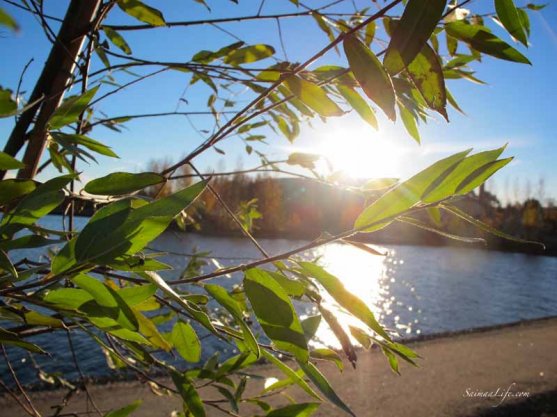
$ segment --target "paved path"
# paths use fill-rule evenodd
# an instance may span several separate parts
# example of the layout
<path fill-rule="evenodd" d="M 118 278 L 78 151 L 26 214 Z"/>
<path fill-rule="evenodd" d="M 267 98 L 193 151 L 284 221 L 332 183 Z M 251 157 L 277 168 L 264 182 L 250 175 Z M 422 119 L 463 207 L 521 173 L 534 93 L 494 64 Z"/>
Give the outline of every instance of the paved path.
<path fill-rule="evenodd" d="M 473 396 L 485 392 L 526 392 L 531 396 L 545 392 L 557 390 L 557 319 L 549 319 L 498 329 L 451 336 L 416 342 L 410 344 L 423 358 L 420 369 L 402 365 L 402 376 L 394 375 L 390 370 L 383 355 L 376 351 L 360 353 L 357 370 L 346 368 L 342 375 L 332 366 L 324 366 L 324 370 L 339 394 L 359 417 L 451 417 L 476 415 L 482 410 L 491 410 L 503 400 L 503 406 L 520 400 L 513 398 L 488 398 Z M 157 397 L 138 383 L 127 382 L 91 387 L 91 392 L 102 409 L 106 410 L 127 404 L 137 398 L 142 398 L 145 402 L 134 416 L 138 417 L 167 416 L 180 405 L 166 397 Z M 40 411 L 48 410 L 49 405 L 57 403 L 63 394 L 57 392 L 32 393 L 32 397 Z M 0 415 L 14 417 L 25 415 L 5 398 L 0 398 Z M 71 404 L 64 412 L 84 411 L 84 395 L 80 394 L 72 399 Z M 314 416 L 342 416 L 342 412 L 329 405 L 323 405 Z M 300 401 L 309 400 L 303 394 L 295 391 L 292 395 Z M 264 365 L 262 372 L 267 373 L 273 369 Z M 543 414 L 552 417 L 557 414 Z M 216 398 L 211 392 L 209 397 Z"/>

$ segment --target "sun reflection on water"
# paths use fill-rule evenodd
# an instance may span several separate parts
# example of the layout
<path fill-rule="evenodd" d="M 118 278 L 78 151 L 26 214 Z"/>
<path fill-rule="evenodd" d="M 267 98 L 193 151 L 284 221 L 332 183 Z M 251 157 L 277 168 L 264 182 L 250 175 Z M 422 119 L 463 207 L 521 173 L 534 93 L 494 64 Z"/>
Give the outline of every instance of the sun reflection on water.
<path fill-rule="evenodd" d="M 315 250 L 308 255 L 312 258 L 320 258 L 319 262 L 326 270 L 340 279 L 348 291 L 357 296 L 366 303 L 381 325 L 396 335 L 405 336 L 410 334 L 417 322 L 402 323 L 398 314 L 392 317 L 393 313 L 405 308 L 412 312 L 412 306 L 403 306 L 401 302 L 396 299 L 390 287 L 396 283 L 394 268 L 405 261 L 397 259 L 396 250 L 375 246 L 373 247 L 379 251 L 386 254 L 386 256 L 374 256 L 351 245 L 336 243 Z M 334 313 L 337 319 L 349 335 L 349 326 L 365 328 L 364 324 L 357 319 L 343 312 L 336 304 L 332 298 L 322 290 L 324 297 L 323 305 Z M 316 334 L 318 345 L 340 349 L 340 344 L 324 320 L 323 320 Z M 352 338 L 352 342 L 357 345 L 356 339 Z M 414 332 L 419 334 L 419 330 Z"/>

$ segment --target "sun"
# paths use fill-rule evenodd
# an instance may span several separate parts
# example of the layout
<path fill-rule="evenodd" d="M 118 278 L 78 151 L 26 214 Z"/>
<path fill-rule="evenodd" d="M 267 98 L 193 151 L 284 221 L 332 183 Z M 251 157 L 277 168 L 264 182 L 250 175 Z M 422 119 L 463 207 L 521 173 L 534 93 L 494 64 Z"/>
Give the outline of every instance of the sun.
<path fill-rule="evenodd" d="M 388 177 L 399 177 L 404 150 L 391 142 L 379 132 L 372 132 L 368 129 L 350 127 L 334 128 L 319 133 L 319 144 L 312 148 L 312 152 L 323 156 L 324 162 L 319 168 L 322 173 L 333 171 L 340 171 L 349 177 L 356 179 L 381 178 Z"/>

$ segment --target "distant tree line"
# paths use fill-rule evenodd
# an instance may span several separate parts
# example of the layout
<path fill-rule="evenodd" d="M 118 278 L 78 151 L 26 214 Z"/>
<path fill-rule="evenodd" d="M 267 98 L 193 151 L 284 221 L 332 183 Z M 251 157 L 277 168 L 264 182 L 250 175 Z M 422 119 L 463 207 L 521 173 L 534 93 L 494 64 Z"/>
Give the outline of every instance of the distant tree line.
<path fill-rule="evenodd" d="M 279 177 L 266 174 L 250 175 L 236 174 L 213 177 L 213 187 L 231 210 L 241 219 L 243 226 L 254 235 L 268 237 L 316 238 L 324 231 L 334 234 L 350 228 L 363 207 L 384 193 L 385 189 L 366 191 L 364 181 L 355 181 L 343 189 L 326 184 L 316 179 Z M 478 192 L 471 192 L 454 205 L 494 228 L 524 239 L 544 242 L 547 247 L 546 253 L 557 252 L 557 208 L 549 203 L 545 208 L 538 199 L 529 198 L 524 201 L 503 205 L 495 194 L 482 187 Z M 204 193 L 189 218 L 189 226 L 203 233 L 229 235 L 242 233 L 212 192 Z M 423 213 L 417 217 L 423 225 L 438 228 L 450 234 L 483 237 L 489 240 L 488 246 L 492 248 L 532 251 L 532 248 L 485 236 L 469 223 L 447 213 L 439 214 L 438 218 L 431 213 Z M 403 223 L 394 223 L 387 228 L 373 235 L 373 240 L 380 243 L 439 244 L 455 244 L 453 241 L 419 228 L 415 228 Z M 148 194 L 152 197 L 167 195 L 173 191 L 168 183 L 147 189 Z M 183 176 L 181 186 L 187 186 L 193 175 L 190 169 L 183 168 L 179 175 Z M 170 161 L 151 161 L 149 170 L 163 169 Z"/>

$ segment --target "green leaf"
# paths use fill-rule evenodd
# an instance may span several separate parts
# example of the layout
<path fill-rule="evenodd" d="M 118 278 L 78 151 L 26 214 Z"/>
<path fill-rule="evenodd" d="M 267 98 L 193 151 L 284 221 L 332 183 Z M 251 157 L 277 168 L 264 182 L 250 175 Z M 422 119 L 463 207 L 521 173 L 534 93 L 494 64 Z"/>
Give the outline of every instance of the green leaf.
<path fill-rule="evenodd" d="M 372 341 L 370 336 L 363 330 L 357 327 L 348 325 L 350 326 L 349 327 L 350 333 L 365 350 L 370 349 L 372 345 Z"/>
<path fill-rule="evenodd" d="M 122 288 L 117 290 L 119 296 L 131 307 L 135 307 L 143 303 L 150 298 L 155 294 L 157 290 L 157 286 L 153 284 L 145 284 L 143 285 L 136 285 Z"/>
<path fill-rule="evenodd" d="M 42 236 L 36 235 L 26 235 L 14 239 L 2 241 L 0 243 L 0 249 L 8 251 L 16 249 L 25 249 L 36 248 L 51 245 L 57 243 L 64 242 L 64 240 L 60 240 L 48 239 Z"/>
<path fill-rule="evenodd" d="M 484 231 L 490 234 L 501 238 L 519 243 L 530 244 L 539 246 L 545 250 L 545 245 L 540 242 L 530 241 L 518 238 L 498 230 L 489 225 L 478 220 L 471 216 L 454 206 L 450 205 L 442 204 L 441 208 L 451 213 Z"/>
<path fill-rule="evenodd" d="M 141 21 L 153 26 L 165 26 L 166 23 L 162 14 L 159 10 L 153 8 L 146 5 L 138 0 L 118 0 L 118 5 L 124 12 L 133 17 Z"/>
<path fill-rule="evenodd" d="M 309 355 L 306 341 L 300 321 L 286 292 L 265 270 L 253 268 L 245 271 L 244 285 L 245 291 L 257 318 L 267 336 L 273 341 L 277 348 L 291 353 L 302 362 L 308 361 Z"/>
<path fill-rule="evenodd" d="M 172 269 L 172 266 L 150 258 L 145 259 L 140 256 L 123 256 L 122 258 L 116 259 L 110 262 L 107 266 L 115 270 L 122 271 L 136 272 L 147 271 L 155 271 L 168 270 Z"/>
<path fill-rule="evenodd" d="M 19 27 L 16 21 L 2 8 L 0 8 L 0 26 L 4 26 L 14 31 L 20 30 L 19 29 Z"/>
<path fill-rule="evenodd" d="M 16 101 L 12 97 L 12 91 L 8 89 L 0 88 L 0 118 L 7 117 L 17 113 L 18 106 Z"/>
<path fill-rule="evenodd" d="M 16 179 L 8 179 L 0 181 L 0 205 L 4 205 L 18 198 L 28 194 L 36 189 L 36 185 L 34 181 L 30 180 Z"/>
<path fill-rule="evenodd" d="M 321 315 L 314 315 L 306 318 L 301 321 L 301 324 L 307 341 L 309 342 L 315 335 L 319 327 L 321 320 Z"/>
<path fill-rule="evenodd" d="M 524 26 L 523 25 L 523 21 L 519 14 L 518 10 L 512 0 L 495 0 L 495 9 L 499 19 L 505 28 L 513 38 L 519 40 L 523 45 L 527 46 L 527 34 Z"/>
<path fill-rule="evenodd" d="M 149 186 L 161 183 L 166 179 L 162 176 L 153 172 L 134 173 L 116 172 L 103 177 L 91 181 L 85 186 L 84 190 L 89 193 L 99 195 L 121 195 L 131 193 L 142 189 Z"/>
<path fill-rule="evenodd" d="M 431 203 L 456 194 L 464 194 L 457 191 L 466 179 L 478 169 L 496 160 L 505 149 L 506 145 L 498 149 L 478 153 L 467 157 L 463 160 L 438 184 L 430 190 L 426 190 L 422 198 L 423 203 Z"/>
<path fill-rule="evenodd" d="M 79 116 L 84 112 L 95 95 L 100 86 L 97 86 L 78 96 L 73 96 L 68 98 L 58 107 L 49 120 L 50 129 L 59 129 L 78 120 Z"/>
<path fill-rule="evenodd" d="M 468 150 L 443 159 L 433 164 L 408 180 L 401 183 L 396 187 L 384 194 L 377 200 L 365 209 L 358 217 L 355 222 L 354 227 L 359 230 L 367 232 L 378 230 L 384 227 L 391 222 L 393 218 L 409 209 L 419 202 L 426 191 L 430 187 L 444 175 L 447 170 L 455 168 L 466 156 L 472 150 Z"/>
<path fill-rule="evenodd" d="M 152 271 L 146 271 L 138 274 L 154 283 L 159 289 L 161 289 L 166 296 L 174 301 L 179 305 L 191 316 L 198 322 L 215 335 L 220 336 L 212 324 L 208 316 L 194 304 L 186 299 L 183 298 L 177 293 L 156 273 Z"/>
<path fill-rule="evenodd" d="M 74 145 L 81 145 L 85 147 L 94 152 L 110 157 L 118 158 L 118 156 L 113 152 L 111 148 L 95 140 L 83 135 L 72 134 L 68 134 L 57 132 L 52 132 L 52 136 L 54 140 L 63 146 Z"/>
<path fill-rule="evenodd" d="M 231 51 L 224 59 L 224 63 L 234 66 L 238 66 L 241 64 L 249 63 L 258 61 L 274 55 L 275 51 L 273 47 L 269 45 L 261 44 L 256 44 Z"/>
<path fill-rule="evenodd" d="M 348 359 L 351 363 L 354 368 L 356 367 L 357 357 L 354 347 L 351 342 L 349 337 L 339 322 L 334 314 L 320 305 L 318 308 L 320 312 L 334 334 L 337 339 L 341 344 L 343 350 Z"/>
<path fill-rule="evenodd" d="M 316 411 L 320 404 L 321 403 L 296 403 L 298 404 L 293 404 L 273 410 L 267 413 L 265 417 L 308 417 L 312 415 Z"/>
<path fill-rule="evenodd" d="M 365 43 L 368 47 L 372 43 L 375 36 L 376 29 L 376 25 L 375 21 L 371 21 L 366 27 L 365 32 Z"/>
<path fill-rule="evenodd" d="M 120 256 L 127 254 L 131 255 L 141 250 L 150 242 L 163 233 L 175 217 L 192 203 L 205 188 L 206 182 L 202 181 L 173 194 L 137 208 L 130 207 L 130 200 L 122 200 L 105 207 L 90 220 L 78 237 L 75 246 L 76 259 L 81 262 L 100 262 L 104 260 L 109 262 Z"/>
<path fill-rule="evenodd" d="M 333 100 L 331 100 L 322 88 L 304 79 L 297 76 L 290 76 L 284 80 L 284 85 L 298 98 L 307 106 L 322 116 L 327 117 L 340 116 L 344 113 Z"/>
<path fill-rule="evenodd" d="M 112 43 L 120 49 L 126 54 L 131 56 L 132 52 L 131 49 L 123 37 L 116 31 L 108 27 L 103 26 L 103 30 Z"/>
<path fill-rule="evenodd" d="M 85 290 L 73 288 L 57 288 L 59 289 L 49 290 L 43 297 L 43 301 L 65 310 L 73 310 L 78 311 L 80 307 L 89 302 L 93 301 L 93 297 Z"/>
<path fill-rule="evenodd" d="M 529 37 L 531 32 L 531 28 L 530 19 L 527 12 L 523 9 L 517 9 L 518 14 L 521 21 L 522 27 L 523 27 L 527 37 Z"/>
<path fill-rule="evenodd" d="M 471 25 L 462 21 L 458 21 L 445 24 L 445 29 L 450 36 L 467 43 L 474 49 L 485 54 L 501 59 L 521 63 L 532 64 L 527 58 L 517 50 L 494 35 L 485 27 L 478 25 Z"/>
<path fill-rule="evenodd" d="M 23 340 L 19 338 L 17 334 L 11 332 L 0 327 L 0 344 L 11 345 L 19 347 L 35 353 L 47 353 L 37 345 Z"/>
<path fill-rule="evenodd" d="M 342 85 L 337 86 L 338 91 L 341 95 L 352 107 L 361 117 L 365 121 L 377 130 L 378 126 L 377 120 L 374 112 L 365 100 L 353 89 L 349 87 Z"/>
<path fill-rule="evenodd" d="M 139 329 L 137 320 L 133 312 L 129 306 L 115 290 L 96 279 L 84 274 L 81 274 L 71 279 L 76 285 L 91 295 L 98 305 L 106 309 L 106 315 L 112 318 L 125 329 L 135 331 Z"/>
<path fill-rule="evenodd" d="M 399 105 L 399 110 L 402 121 L 407 131 L 414 140 L 420 145 L 420 137 L 418 129 L 416 120 L 412 112 L 410 112 L 404 105 Z"/>
<path fill-rule="evenodd" d="M 234 298 L 230 296 L 226 289 L 220 286 L 212 284 L 206 284 L 204 287 L 207 292 L 222 306 L 232 315 L 242 330 L 244 337 L 244 341 L 249 349 L 258 357 L 260 356 L 260 350 L 256 339 L 248 326 L 244 320 L 243 313 L 238 303 Z"/>
<path fill-rule="evenodd" d="M 0 152 L 0 170 L 20 169 L 25 167 L 25 164 L 24 164 L 6 153 L 2 152 Z"/>
<path fill-rule="evenodd" d="M 289 378 L 308 394 L 318 400 L 321 400 L 321 398 L 308 384 L 298 373 L 294 371 L 279 359 L 270 353 L 263 349 L 261 352 L 263 356 L 281 370 L 281 372 Z"/>
<path fill-rule="evenodd" d="M 447 101 L 444 77 L 440 59 L 434 50 L 426 43 L 421 51 L 407 67 L 408 74 L 421 94 L 428 106 L 432 109 L 440 113 L 444 118 L 448 120 L 446 109 L 446 101 Z"/>
<path fill-rule="evenodd" d="M 395 103 L 395 94 L 391 79 L 373 52 L 363 43 L 354 36 L 346 36 L 343 44 L 345 53 L 354 76 L 367 96 L 379 106 L 391 120 L 396 120 Z"/>
<path fill-rule="evenodd" d="M 387 358 L 392 371 L 397 374 L 400 375 L 398 361 L 397 357 L 389 350 L 382 347 L 382 351 Z"/>
<path fill-rule="evenodd" d="M 526 7 L 531 10 L 538 11 L 544 9 L 547 5 L 548 4 L 538 5 L 532 3 L 528 3 Z"/>
<path fill-rule="evenodd" d="M 14 279 L 18 279 L 18 273 L 8 256 L 4 251 L 4 250 L 0 249 L 0 268 L 1 268 L 6 271 L 12 275 Z"/>
<path fill-rule="evenodd" d="M 294 152 L 289 155 L 287 162 L 290 165 L 299 165 L 305 168 L 311 169 L 315 169 L 315 162 L 319 160 L 321 156 L 317 154 L 313 154 L 297 152 Z"/>
<path fill-rule="evenodd" d="M 327 23 L 327 20 L 321 14 L 316 11 L 311 14 L 314 19 L 318 25 L 319 28 L 326 34 L 330 42 L 334 41 L 335 37 L 335 36 L 331 28 Z"/>
<path fill-rule="evenodd" d="M 183 359 L 193 363 L 198 362 L 201 358 L 201 344 L 195 331 L 191 325 L 185 322 L 178 320 L 173 327 L 171 334 L 171 339 L 176 349 Z"/>
<path fill-rule="evenodd" d="M 394 75 L 399 73 L 413 61 L 423 48 L 434 31 L 444 12 L 447 0 L 409 0 L 404 12 L 393 33 L 384 60 L 384 65 L 388 72 Z"/>
<path fill-rule="evenodd" d="M 173 370 L 171 374 L 172 379 L 178 391 L 181 396 L 188 411 L 195 417 L 205 417 L 206 415 L 202 400 L 191 382 L 186 376 L 186 375 Z"/>
<path fill-rule="evenodd" d="M 464 195 L 470 192 L 482 184 L 490 177 L 500 169 L 505 166 L 513 160 L 513 157 L 508 158 L 491 162 L 479 168 L 468 176 L 459 186 L 457 189 L 456 195 Z"/>
<path fill-rule="evenodd" d="M 54 178 L 37 187 L 37 188 L 22 199 L 12 212 L 5 215 L 1 222 L 0 229 L 3 232 L 11 233 L 13 228 L 15 232 L 23 226 L 33 224 L 38 220 L 49 213 L 61 204 L 64 199 L 64 193 L 60 190 L 64 187 L 75 177 L 72 175 L 66 175 Z"/>
<path fill-rule="evenodd" d="M 334 362 L 337 367 L 340 371 L 343 371 L 344 365 L 339 355 L 334 350 L 326 348 L 320 348 L 312 350 L 310 354 L 311 358 L 326 360 Z"/>
<path fill-rule="evenodd" d="M 336 393 L 330 384 L 320 371 L 310 362 L 305 363 L 299 362 L 299 365 L 304 372 L 308 377 L 325 397 L 333 404 L 352 416 L 356 417 L 352 411 L 340 398 Z"/>
<path fill-rule="evenodd" d="M 137 400 L 124 407 L 117 410 L 112 411 L 104 415 L 104 417 L 126 417 L 128 416 L 136 410 L 142 404 L 142 400 Z"/>
<path fill-rule="evenodd" d="M 289 296 L 300 297 L 305 293 L 306 286 L 302 282 L 298 280 L 294 280 L 287 277 L 282 273 L 267 271 L 272 276 L 274 280 L 278 282 L 287 293 Z"/>
<path fill-rule="evenodd" d="M 369 308 L 364 302 L 354 295 L 346 290 L 342 282 L 336 277 L 329 273 L 319 266 L 310 262 L 297 262 L 307 274 L 315 278 L 335 300 L 340 305 L 364 323 L 371 329 L 387 340 L 391 340 L 389 336 L 377 321 Z"/>

